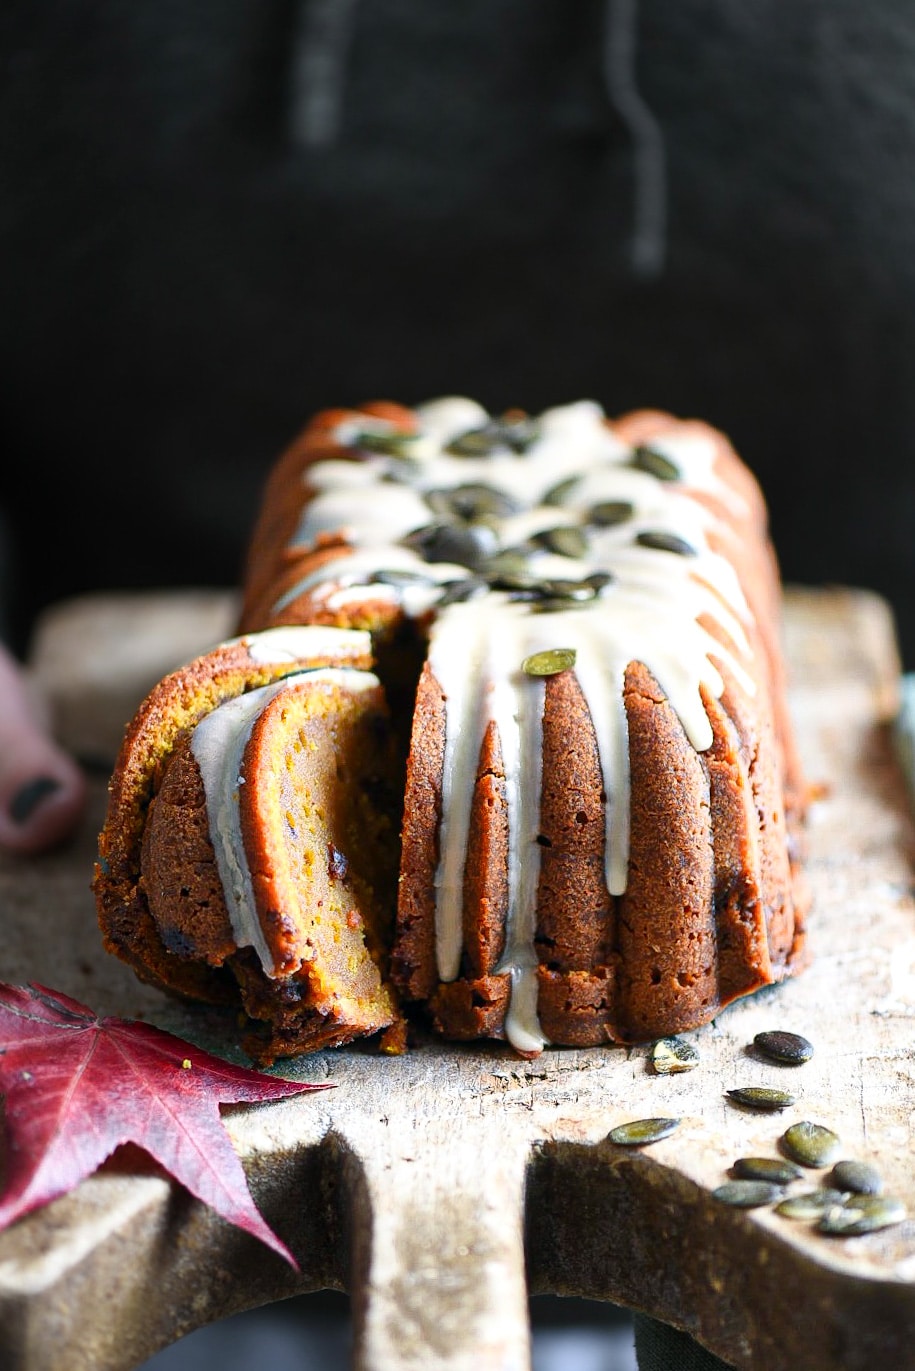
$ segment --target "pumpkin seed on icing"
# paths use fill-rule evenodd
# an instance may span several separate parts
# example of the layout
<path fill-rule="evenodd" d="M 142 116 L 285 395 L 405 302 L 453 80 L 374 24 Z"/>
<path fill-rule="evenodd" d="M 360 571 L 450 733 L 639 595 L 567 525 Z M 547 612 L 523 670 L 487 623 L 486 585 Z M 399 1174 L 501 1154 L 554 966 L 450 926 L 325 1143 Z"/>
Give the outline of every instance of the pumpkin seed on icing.
<path fill-rule="evenodd" d="M 559 482 L 546 491 L 542 497 L 540 503 L 546 506 L 562 506 L 568 503 L 576 487 L 580 485 L 582 479 L 581 475 L 574 475 Z"/>
<path fill-rule="evenodd" d="M 785 1065 L 800 1065 L 811 1059 L 814 1054 L 814 1049 L 811 1043 L 801 1035 L 781 1030 L 756 1033 L 752 1042 L 761 1054 L 772 1060 Z"/>
<path fill-rule="evenodd" d="M 776 1206 L 776 1212 L 785 1217 L 800 1221 L 820 1218 L 826 1211 L 834 1206 L 843 1204 L 848 1199 L 848 1194 L 828 1187 L 820 1187 L 815 1189 L 787 1197 Z"/>
<path fill-rule="evenodd" d="M 423 439 L 421 434 L 400 432 L 363 431 L 358 433 L 353 441 L 353 446 L 372 453 L 402 458 L 410 458 L 420 450 Z"/>
<path fill-rule="evenodd" d="M 856 1195 L 878 1195 L 882 1193 L 883 1183 L 881 1176 L 875 1167 L 867 1163 L 849 1159 L 840 1161 L 833 1167 L 828 1178 L 832 1185 L 837 1189 L 850 1192 Z"/>
<path fill-rule="evenodd" d="M 538 677 L 554 675 L 572 668 L 576 660 L 576 650 L 568 648 L 556 648 L 542 651 L 527 656 L 521 663 L 521 669 L 525 674 Z"/>
<path fill-rule="evenodd" d="M 681 479 L 681 473 L 679 467 L 667 457 L 649 445 L 639 445 L 633 451 L 631 461 L 632 466 L 653 476 L 662 481 L 677 481 Z"/>
<path fill-rule="evenodd" d="M 534 535 L 530 542 L 560 556 L 576 559 L 584 558 L 588 550 L 588 539 L 583 529 L 576 525 L 566 525 L 542 530 Z"/>
<path fill-rule="evenodd" d="M 693 1045 L 678 1037 L 665 1037 L 654 1042 L 650 1050 L 649 1059 L 654 1073 L 663 1075 L 683 1073 L 694 1069 L 699 1063 L 699 1053 Z"/>
<path fill-rule="evenodd" d="M 783 1186 L 762 1180 L 738 1179 L 721 1184 L 712 1193 L 714 1199 L 734 1207 L 743 1208 L 756 1208 L 774 1204 L 784 1196 Z"/>
<path fill-rule="evenodd" d="M 471 523 L 484 518 L 502 518 L 520 511 L 522 504 L 507 492 L 483 483 L 468 483 L 454 487 L 430 490 L 424 493 L 424 499 L 435 514 L 457 518 Z"/>
<path fill-rule="evenodd" d="M 656 1117 L 638 1120 L 620 1125 L 611 1130 L 607 1140 L 619 1146 L 644 1146 L 660 1140 L 670 1135 L 679 1126 L 681 1119 L 675 1118 Z"/>
<path fill-rule="evenodd" d="M 590 586 L 598 593 L 613 582 L 615 578 L 610 572 L 599 571 L 588 575 L 584 580 L 584 583 Z"/>
<path fill-rule="evenodd" d="M 698 556 L 696 548 L 686 540 L 675 534 L 662 530 L 645 530 L 638 533 L 635 542 L 644 547 L 690 557 Z"/>
<path fill-rule="evenodd" d="M 902 1221 L 906 1218 L 906 1208 L 898 1198 L 881 1195 L 851 1195 L 842 1203 L 826 1208 L 817 1226 L 819 1232 L 837 1236 L 857 1236 L 877 1231 Z"/>
<path fill-rule="evenodd" d="M 520 589 L 533 587 L 540 584 L 539 579 L 530 573 L 530 556 L 519 548 L 507 548 L 487 558 L 481 570 L 493 584 L 498 583 L 507 589 Z"/>
<path fill-rule="evenodd" d="M 380 569 L 372 574 L 371 583 L 388 585 L 396 587 L 400 586 L 421 585 L 435 585 L 434 579 L 421 573 L 405 569 Z"/>
<path fill-rule="evenodd" d="M 796 1103 L 796 1096 L 786 1091 L 765 1087 L 744 1087 L 727 1090 L 726 1095 L 739 1105 L 762 1111 L 777 1111 L 787 1108 Z"/>
<path fill-rule="evenodd" d="M 402 543 L 417 550 L 428 563 L 452 563 L 474 568 L 491 552 L 496 542 L 496 536 L 492 530 L 483 525 L 458 525 L 446 523 L 428 525 L 409 533 L 402 539 Z"/>
<path fill-rule="evenodd" d="M 601 527 L 608 527 L 623 523 L 633 517 L 634 507 L 630 501 L 609 500 L 596 503 L 589 508 L 585 516 L 588 523 Z"/>
<path fill-rule="evenodd" d="M 526 417 L 514 418 L 495 418 L 485 425 L 457 436 L 446 445 L 445 451 L 452 455 L 468 457 L 486 457 L 501 448 L 506 448 L 519 455 L 527 451 L 540 436 L 540 427 L 537 421 Z"/>
<path fill-rule="evenodd" d="M 827 1166 L 834 1158 L 841 1144 L 837 1135 L 827 1127 L 805 1120 L 792 1125 L 780 1139 L 780 1144 L 789 1157 L 803 1166 L 818 1168 Z"/>
<path fill-rule="evenodd" d="M 572 601 L 584 601 L 594 599 L 596 595 L 596 589 L 586 581 L 580 580 L 551 579 L 540 582 L 545 596 Z"/>
<path fill-rule="evenodd" d="M 772 1184 L 783 1186 L 801 1178 L 803 1173 L 800 1167 L 786 1159 L 763 1157 L 740 1157 L 734 1163 L 732 1169 L 735 1178 L 768 1182 Z"/>
<path fill-rule="evenodd" d="M 486 593 L 489 588 L 487 582 L 475 577 L 467 577 L 466 579 L 444 582 L 443 591 L 437 602 L 439 608 L 448 607 L 446 605 L 465 602 Z"/>

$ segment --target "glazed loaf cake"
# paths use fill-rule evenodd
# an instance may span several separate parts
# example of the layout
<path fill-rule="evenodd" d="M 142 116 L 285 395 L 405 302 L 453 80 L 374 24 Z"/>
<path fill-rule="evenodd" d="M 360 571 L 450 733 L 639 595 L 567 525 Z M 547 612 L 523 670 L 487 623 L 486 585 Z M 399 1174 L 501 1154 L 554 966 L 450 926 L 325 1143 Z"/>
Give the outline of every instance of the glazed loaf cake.
<path fill-rule="evenodd" d="M 382 836 L 372 876 L 364 880 L 359 930 L 386 1009 L 375 1017 L 336 1008 L 332 997 L 297 1031 L 293 1006 L 271 1018 L 271 998 L 281 985 L 286 1001 L 324 958 L 304 926 L 318 896 L 301 876 L 293 898 L 296 954 L 284 962 L 250 938 L 239 954 L 226 925 L 218 954 L 237 978 L 267 1054 L 341 1040 L 397 1022 L 396 1000 L 450 1038 L 504 1037 L 522 1054 L 548 1045 L 631 1042 L 696 1027 L 734 999 L 785 976 L 803 964 L 803 898 L 797 860 L 803 793 L 787 715 L 778 640 L 780 589 L 761 491 L 723 436 L 704 424 L 643 411 L 612 422 L 590 401 L 555 409 L 535 418 L 517 411 L 494 418 L 468 399 L 446 399 L 411 410 L 385 403 L 318 415 L 272 472 L 249 552 L 240 633 L 301 626 L 367 635 L 391 713 L 382 730 L 392 749 L 361 817 Z M 169 912 L 139 946 L 131 933 L 123 894 L 109 897 L 101 918 L 111 945 L 165 985 L 214 955 L 199 938 L 170 943 L 164 930 L 187 916 Z M 283 816 L 266 805 L 248 825 L 252 850 L 275 841 Z M 283 921 L 274 893 L 257 908 L 260 927 Z M 326 842 L 349 864 L 354 831 Z M 386 857 L 400 868 L 396 882 L 374 874 Z M 197 804 L 198 836 L 204 847 L 214 840 Z M 334 971 L 334 995 L 346 1002 L 345 977 Z M 115 847 L 120 821 L 114 815 L 105 829 Z M 337 778 L 344 794 L 366 779 Z"/>

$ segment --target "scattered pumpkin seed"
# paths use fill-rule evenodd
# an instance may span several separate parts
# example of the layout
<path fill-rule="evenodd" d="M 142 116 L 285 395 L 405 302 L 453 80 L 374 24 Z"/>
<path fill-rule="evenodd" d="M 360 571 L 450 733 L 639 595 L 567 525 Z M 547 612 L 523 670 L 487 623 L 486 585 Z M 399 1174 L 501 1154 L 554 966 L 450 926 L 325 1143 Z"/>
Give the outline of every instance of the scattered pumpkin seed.
<path fill-rule="evenodd" d="M 573 475 L 559 482 L 550 488 L 541 498 L 541 504 L 548 506 L 561 506 L 567 504 L 575 488 L 580 484 L 582 477 L 578 475 Z"/>
<path fill-rule="evenodd" d="M 739 1179 L 724 1183 L 712 1192 L 713 1198 L 734 1207 L 745 1208 L 755 1208 L 776 1203 L 784 1196 L 783 1186 L 763 1180 Z"/>
<path fill-rule="evenodd" d="M 642 1146 L 658 1141 L 670 1135 L 679 1125 L 681 1121 L 677 1118 L 662 1118 L 658 1117 L 633 1121 L 615 1127 L 608 1135 L 608 1140 L 616 1145 L 627 1146 Z"/>
<path fill-rule="evenodd" d="M 883 1189 L 883 1181 L 877 1169 L 868 1163 L 848 1159 L 837 1162 L 830 1173 L 829 1179 L 837 1189 L 850 1192 L 856 1195 L 880 1195 Z"/>
<path fill-rule="evenodd" d="M 626 501 L 615 501 L 609 500 L 599 502 L 591 506 L 586 515 L 587 522 L 600 527 L 608 527 L 620 524 L 632 518 L 634 511 L 633 503 Z"/>
<path fill-rule="evenodd" d="M 847 1193 L 826 1187 L 822 1187 L 787 1197 L 776 1206 L 776 1212 L 785 1217 L 800 1221 L 820 1218 L 826 1211 L 835 1206 L 843 1204 L 848 1197 Z"/>
<path fill-rule="evenodd" d="M 634 449 L 631 460 L 631 464 L 638 469 L 644 471 L 662 481 L 676 481 L 682 478 L 679 467 L 670 459 L 649 445 L 640 445 Z"/>
<path fill-rule="evenodd" d="M 566 525 L 542 530 L 531 537 L 532 543 L 560 556 L 578 559 L 585 557 L 588 550 L 588 539 L 583 529 L 576 525 Z"/>
<path fill-rule="evenodd" d="M 690 557 L 698 555 L 696 549 L 686 540 L 676 535 L 663 530 L 646 530 L 639 533 L 635 539 L 638 544 L 645 547 Z"/>
<path fill-rule="evenodd" d="M 841 1144 L 837 1135 L 827 1127 L 805 1120 L 791 1125 L 779 1141 L 783 1149 L 791 1159 L 806 1167 L 817 1168 L 825 1167 L 834 1159 Z"/>
<path fill-rule="evenodd" d="M 727 1096 L 736 1103 L 749 1108 L 764 1111 L 777 1111 L 787 1108 L 796 1103 L 796 1096 L 785 1091 L 767 1087 L 744 1087 L 727 1090 Z"/>
<path fill-rule="evenodd" d="M 531 601 L 531 613 L 537 614 L 554 613 L 565 613 L 571 610 L 584 609 L 592 602 L 595 597 L 591 596 L 586 599 L 577 599 L 542 597 L 541 595 L 523 593 L 510 596 L 511 599 L 526 599 Z"/>
<path fill-rule="evenodd" d="M 664 1075 L 683 1073 L 694 1069 L 699 1063 L 700 1058 L 697 1049 L 685 1040 L 677 1037 L 669 1037 L 656 1040 L 650 1051 L 650 1062 L 655 1073 Z"/>
<path fill-rule="evenodd" d="M 827 1234 L 841 1236 L 857 1236 L 877 1231 L 891 1225 L 901 1222 L 907 1215 L 902 1201 L 890 1196 L 868 1194 L 851 1196 L 842 1204 L 837 1204 L 825 1210 L 817 1226 L 819 1231 Z"/>
<path fill-rule="evenodd" d="M 585 579 L 585 584 L 589 585 L 598 593 L 608 585 L 613 582 L 614 576 L 609 572 L 599 571 L 588 575 Z"/>
<path fill-rule="evenodd" d="M 498 581 L 502 583 L 509 579 L 523 577 L 526 585 L 504 585 L 503 588 L 512 589 L 530 588 L 540 584 L 539 579 L 530 573 L 530 557 L 522 548 L 506 548 L 487 558 L 480 571 L 494 584 Z"/>
<path fill-rule="evenodd" d="M 486 582 L 474 577 L 468 577 L 462 580 L 444 582 L 443 591 L 437 603 L 439 609 L 451 604 L 462 603 L 486 593 L 489 588 Z"/>
<path fill-rule="evenodd" d="M 802 1170 L 792 1162 L 786 1159 L 762 1157 L 742 1157 L 735 1161 L 732 1168 L 734 1175 L 739 1179 L 763 1181 L 782 1186 L 789 1184 L 802 1176 Z"/>
<path fill-rule="evenodd" d="M 543 595 L 553 598 L 576 601 L 584 601 L 594 599 L 596 594 L 595 588 L 586 581 L 578 581 L 559 579 L 551 579 L 541 582 Z"/>
<path fill-rule="evenodd" d="M 814 1051 L 812 1044 L 801 1035 L 781 1030 L 757 1033 L 754 1037 L 753 1042 L 757 1049 L 766 1057 L 781 1064 L 792 1065 L 803 1064 L 812 1058 Z"/>
<path fill-rule="evenodd" d="M 576 660 L 576 649 L 562 648 L 543 650 L 530 655 L 522 661 L 521 668 L 525 674 L 537 677 L 554 675 L 572 668 Z"/>
<path fill-rule="evenodd" d="M 424 499 L 435 514 L 449 516 L 471 523 L 484 518 L 502 518 L 518 512 L 522 507 L 521 503 L 507 492 L 483 483 L 470 483 L 448 488 L 430 490 L 424 493 Z"/>

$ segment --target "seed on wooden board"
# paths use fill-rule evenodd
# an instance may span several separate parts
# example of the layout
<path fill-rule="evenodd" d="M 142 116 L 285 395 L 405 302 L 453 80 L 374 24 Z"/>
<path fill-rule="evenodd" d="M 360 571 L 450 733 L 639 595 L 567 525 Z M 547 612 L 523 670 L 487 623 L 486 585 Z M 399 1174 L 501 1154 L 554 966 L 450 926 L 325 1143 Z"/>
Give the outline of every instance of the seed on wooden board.
<path fill-rule="evenodd" d="M 739 1179 L 722 1184 L 712 1192 L 714 1198 L 725 1204 L 741 1208 L 755 1208 L 773 1204 L 783 1197 L 785 1191 L 781 1185 L 761 1180 Z"/>
<path fill-rule="evenodd" d="M 576 525 L 563 525 L 543 530 L 533 535 L 531 542 L 557 555 L 569 558 L 578 559 L 585 557 L 588 549 L 588 539 L 583 529 Z"/>
<path fill-rule="evenodd" d="M 796 1103 L 796 1096 L 788 1092 L 768 1087 L 744 1087 L 727 1090 L 727 1096 L 736 1103 L 745 1107 L 762 1111 L 777 1111 L 787 1108 Z"/>
<path fill-rule="evenodd" d="M 803 1176 L 802 1170 L 792 1162 L 786 1159 L 762 1157 L 742 1157 L 735 1160 L 732 1170 L 736 1178 L 750 1180 L 763 1181 L 782 1186 L 787 1185 Z"/>
<path fill-rule="evenodd" d="M 814 1053 L 813 1045 L 802 1035 L 780 1030 L 756 1033 L 753 1042 L 758 1051 L 771 1060 L 786 1065 L 798 1065 L 809 1061 Z"/>
<path fill-rule="evenodd" d="M 645 530 L 637 534 L 636 541 L 639 545 L 647 548 L 664 551 L 688 557 L 697 556 L 697 549 L 686 540 L 676 535 L 663 530 Z"/>
<path fill-rule="evenodd" d="M 828 1178 L 837 1189 L 859 1195 L 880 1195 L 883 1189 L 883 1181 L 877 1169 L 868 1163 L 847 1159 L 835 1164 Z"/>
<path fill-rule="evenodd" d="M 817 1224 L 819 1232 L 839 1236 L 857 1236 L 877 1231 L 902 1221 L 906 1216 L 905 1207 L 901 1201 L 891 1196 L 877 1195 L 854 1195 L 846 1198 L 844 1203 L 827 1208 Z"/>
<path fill-rule="evenodd" d="M 847 1193 L 827 1187 L 822 1187 L 787 1197 L 776 1206 L 776 1212 L 785 1217 L 796 1220 L 805 1220 L 818 1219 L 830 1208 L 844 1203 L 848 1197 Z"/>
<path fill-rule="evenodd" d="M 650 1060 L 653 1071 L 657 1074 L 677 1074 L 693 1070 L 699 1063 L 700 1057 L 695 1047 L 682 1038 L 668 1037 L 656 1040 L 650 1051 Z"/>
<path fill-rule="evenodd" d="M 814 1168 L 823 1168 L 834 1160 L 841 1144 L 837 1135 L 827 1127 L 806 1120 L 790 1125 L 780 1140 L 780 1145 L 790 1158 L 803 1166 Z"/>
<path fill-rule="evenodd" d="M 633 466 L 663 481 L 676 481 L 680 479 L 681 475 L 679 467 L 670 459 L 649 445 L 640 445 L 634 449 L 631 460 Z"/>
<path fill-rule="evenodd" d="M 521 668 L 525 674 L 538 677 L 543 676 L 550 676 L 570 669 L 574 666 L 576 659 L 576 650 L 567 648 L 547 649 L 530 655 L 522 661 Z"/>
<path fill-rule="evenodd" d="M 680 1119 L 657 1117 L 633 1121 L 618 1126 L 611 1130 L 607 1137 L 610 1142 L 623 1146 L 642 1146 L 658 1141 L 670 1135 L 680 1124 Z"/>
<path fill-rule="evenodd" d="M 582 477 L 578 475 L 574 475 L 559 482 L 550 488 L 541 498 L 540 504 L 548 506 L 562 506 L 568 503 L 576 487 L 580 484 Z"/>

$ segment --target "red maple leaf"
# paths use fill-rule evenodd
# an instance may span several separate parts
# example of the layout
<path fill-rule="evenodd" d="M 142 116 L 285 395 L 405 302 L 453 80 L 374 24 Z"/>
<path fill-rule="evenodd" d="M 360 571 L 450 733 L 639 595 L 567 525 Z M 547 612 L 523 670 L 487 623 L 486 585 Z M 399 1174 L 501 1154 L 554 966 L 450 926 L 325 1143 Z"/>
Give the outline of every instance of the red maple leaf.
<path fill-rule="evenodd" d="M 230 1064 L 166 1032 L 140 1022 L 98 1016 L 80 1002 L 41 986 L 0 985 L 0 1090 L 4 1091 L 7 1144 L 4 1193 L 0 1197 L 0 1228 L 75 1187 L 121 1145 L 130 1142 L 140 1146 L 189 1191 L 229 1221 L 260 1239 L 296 1267 L 295 1259 L 255 1207 L 243 1168 L 219 1116 L 219 1103 L 264 1102 L 326 1087 L 276 1078 Z"/>

